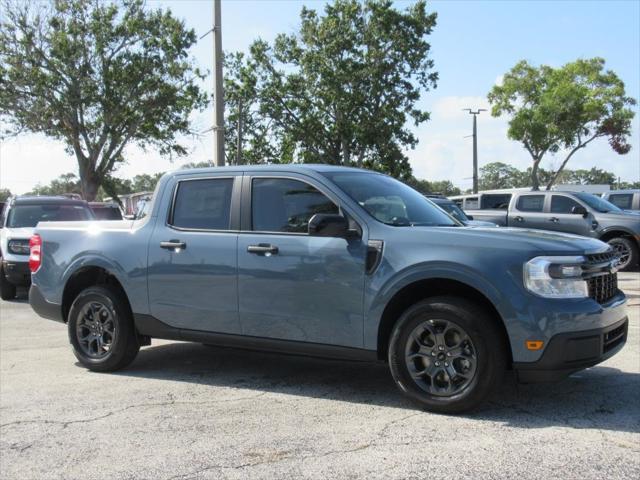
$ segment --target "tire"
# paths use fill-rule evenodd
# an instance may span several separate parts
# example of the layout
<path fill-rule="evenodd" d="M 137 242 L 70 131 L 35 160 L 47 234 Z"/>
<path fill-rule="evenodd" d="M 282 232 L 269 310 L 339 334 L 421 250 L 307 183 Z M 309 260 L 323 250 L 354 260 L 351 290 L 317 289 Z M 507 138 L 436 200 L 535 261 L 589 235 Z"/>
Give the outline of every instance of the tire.
<path fill-rule="evenodd" d="M 639 254 L 637 245 L 631 239 L 624 237 L 618 237 L 609 239 L 607 243 L 615 249 L 618 253 L 622 255 L 623 260 L 619 264 L 619 270 L 625 270 L 635 267 L 638 263 L 640 254 Z"/>
<path fill-rule="evenodd" d="M 427 410 L 439 413 L 457 413 L 471 410 L 479 406 L 488 395 L 498 387 L 504 375 L 507 359 L 507 346 L 502 334 L 495 322 L 481 307 L 458 297 L 442 296 L 420 301 L 405 311 L 395 325 L 390 339 L 388 359 L 392 376 L 398 387 L 404 394 Z M 422 372 L 435 372 L 432 376 L 420 374 Z"/>
<path fill-rule="evenodd" d="M 4 269 L 0 263 L 0 298 L 3 300 L 11 300 L 15 299 L 16 295 L 16 290 L 17 292 L 16 286 L 9 282 L 4 273 Z"/>
<path fill-rule="evenodd" d="M 118 289 L 108 285 L 88 287 L 78 295 L 71 306 L 68 316 L 68 327 L 69 339 L 76 357 L 81 364 L 90 370 L 98 372 L 110 372 L 124 368 L 134 360 L 139 350 L 140 346 L 136 333 L 131 312 L 123 295 Z M 83 342 L 82 337 L 89 338 Z M 100 322 L 93 322 L 97 318 Z"/>

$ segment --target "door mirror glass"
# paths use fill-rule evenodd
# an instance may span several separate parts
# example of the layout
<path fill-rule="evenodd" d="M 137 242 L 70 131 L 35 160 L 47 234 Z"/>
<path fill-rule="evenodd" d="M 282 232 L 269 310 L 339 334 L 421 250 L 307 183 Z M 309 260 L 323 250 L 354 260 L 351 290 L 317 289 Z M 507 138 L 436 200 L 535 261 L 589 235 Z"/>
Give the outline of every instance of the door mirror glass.
<path fill-rule="evenodd" d="M 472 221 L 474 219 L 472 215 L 467 214 L 466 217 L 467 215 L 467 220 L 471 220 Z"/>
<path fill-rule="evenodd" d="M 571 212 L 573 214 L 581 215 L 586 217 L 588 214 L 588 212 L 586 208 L 580 205 L 577 205 L 572 207 Z"/>
<path fill-rule="evenodd" d="M 341 215 L 335 214 L 315 214 L 310 219 L 308 225 L 308 234 L 313 236 L 336 237 L 347 237 L 350 233 L 348 220 Z"/>

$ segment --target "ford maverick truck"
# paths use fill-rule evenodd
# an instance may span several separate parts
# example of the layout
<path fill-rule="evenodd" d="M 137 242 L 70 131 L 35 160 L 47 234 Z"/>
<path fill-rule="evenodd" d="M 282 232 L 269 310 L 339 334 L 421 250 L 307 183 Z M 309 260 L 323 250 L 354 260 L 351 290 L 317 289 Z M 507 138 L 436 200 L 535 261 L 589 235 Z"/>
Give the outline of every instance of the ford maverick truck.
<path fill-rule="evenodd" d="M 522 229 L 465 227 L 407 185 L 384 175 L 359 169 L 316 165 L 266 165 L 184 170 L 166 174 L 158 184 L 146 216 L 138 221 L 39 223 L 30 241 L 31 305 L 40 316 L 66 323 L 73 352 L 81 364 L 92 371 L 112 371 L 127 367 L 153 338 L 183 340 L 215 345 L 338 358 L 389 362 L 390 373 L 402 392 L 428 409 L 440 412 L 460 412 L 476 406 L 497 387 L 506 369 L 514 369 L 521 382 L 554 380 L 607 359 L 623 348 L 627 335 L 626 298 L 617 286 L 617 253 L 606 243 L 586 237 Z"/>

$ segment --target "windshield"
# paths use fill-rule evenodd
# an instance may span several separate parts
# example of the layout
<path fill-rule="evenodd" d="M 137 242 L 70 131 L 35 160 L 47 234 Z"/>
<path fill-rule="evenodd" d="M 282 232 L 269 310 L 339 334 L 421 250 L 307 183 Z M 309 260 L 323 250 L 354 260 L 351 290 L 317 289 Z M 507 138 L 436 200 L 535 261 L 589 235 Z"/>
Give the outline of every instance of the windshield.
<path fill-rule="evenodd" d="M 470 220 L 468 218 L 462 209 L 454 203 L 437 203 L 435 204 L 444 210 L 456 219 L 462 222 L 466 222 Z"/>
<path fill-rule="evenodd" d="M 88 209 L 81 205 L 31 204 L 26 205 L 17 205 L 10 209 L 7 221 L 7 227 L 12 228 L 30 228 L 35 227 L 41 221 L 74 221 L 93 220 L 92 216 Z"/>
<path fill-rule="evenodd" d="M 459 226 L 459 224 L 422 195 L 408 186 L 388 176 L 373 173 L 355 172 L 324 172 L 324 175 L 332 180 L 348 195 L 377 220 L 388 225 L 397 226 Z"/>
<path fill-rule="evenodd" d="M 584 202 L 589 206 L 597 211 L 601 213 L 614 212 L 622 212 L 622 210 L 618 207 L 608 201 L 596 196 L 592 194 L 581 192 L 573 194 L 578 198 Z"/>

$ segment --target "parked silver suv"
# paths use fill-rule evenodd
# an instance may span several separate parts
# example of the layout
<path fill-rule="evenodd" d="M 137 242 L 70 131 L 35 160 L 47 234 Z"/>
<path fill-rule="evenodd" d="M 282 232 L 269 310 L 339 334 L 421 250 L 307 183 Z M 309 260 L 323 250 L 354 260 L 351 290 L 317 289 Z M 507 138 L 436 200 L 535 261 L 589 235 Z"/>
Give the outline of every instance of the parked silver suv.
<path fill-rule="evenodd" d="M 450 197 L 475 219 L 493 222 L 501 226 L 505 226 L 556 231 L 570 233 L 599 239 L 608 243 L 614 247 L 620 256 L 620 269 L 633 267 L 638 264 L 640 253 L 640 215 L 626 212 L 606 200 L 591 194 L 582 192 L 540 191 L 502 191 Z"/>
<path fill-rule="evenodd" d="M 604 199 L 615 205 L 621 209 L 634 212 L 640 212 L 640 189 L 634 190 L 616 190 L 604 193 L 601 197 Z"/>

